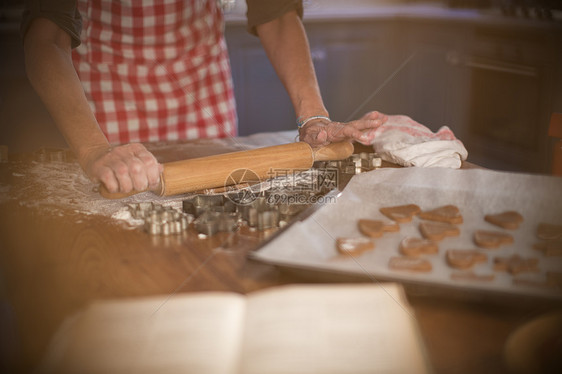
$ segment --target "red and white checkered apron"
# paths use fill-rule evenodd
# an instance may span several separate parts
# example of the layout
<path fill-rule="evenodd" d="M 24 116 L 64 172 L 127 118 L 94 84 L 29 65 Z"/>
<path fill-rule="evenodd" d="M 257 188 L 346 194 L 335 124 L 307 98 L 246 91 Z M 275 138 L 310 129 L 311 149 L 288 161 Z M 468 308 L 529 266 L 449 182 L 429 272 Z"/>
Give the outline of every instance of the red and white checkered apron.
<path fill-rule="evenodd" d="M 224 26 L 222 13 L 215 0 L 128 0 L 122 1 L 100 0 L 91 1 L 79 0 L 79 8 L 83 18 L 82 44 L 73 52 L 74 63 L 89 101 L 101 128 L 111 144 L 136 142 L 232 136 L 236 134 L 236 114 L 230 68 L 226 46 L 222 31 Z"/>

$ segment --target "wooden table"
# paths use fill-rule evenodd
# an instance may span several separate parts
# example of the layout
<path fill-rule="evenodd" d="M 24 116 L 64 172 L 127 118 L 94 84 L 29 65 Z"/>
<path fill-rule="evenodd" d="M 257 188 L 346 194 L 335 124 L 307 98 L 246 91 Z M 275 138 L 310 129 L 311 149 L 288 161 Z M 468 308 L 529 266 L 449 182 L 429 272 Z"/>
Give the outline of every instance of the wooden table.
<path fill-rule="evenodd" d="M 221 233 L 206 239 L 199 239 L 194 232 L 181 236 L 152 236 L 138 229 L 132 230 L 113 218 L 100 215 L 88 215 L 68 209 L 54 213 L 46 206 L 32 207 L 36 192 L 29 184 L 29 179 L 22 183 L 22 167 L 30 162 L 0 163 L 0 185 L 5 198 L 0 201 L 0 267 L 3 314 L 3 339 L 7 348 L 2 358 L 4 367 L 16 372 L 28 372 L 39 360 L 50 338 L 63 319 L 94 299 L 127 297 L 217 290 L 244 293 L 281 284 L 322 280 L 282 271 L 272 266 L 247 260 L 245 255 L 259 245 L 264 236 L 246 231 L 236 235 Z M 528 305 L 507 305 L 448 299 L 425 295 L 410 295 L 409 299 L 414 308 L 436 373 L 505 373 L 502 361 L 502 350 L 508 335 L 523 323 L 549 310 L 550 306 Z M 158 145 L 153 148 L 161 162 L 239 149 L 236 145 L 210 141 L 191 145 L 175 145 L 158 152 Z M 23 196 L 17 192 L 23 189 L 30 191 Z"/>

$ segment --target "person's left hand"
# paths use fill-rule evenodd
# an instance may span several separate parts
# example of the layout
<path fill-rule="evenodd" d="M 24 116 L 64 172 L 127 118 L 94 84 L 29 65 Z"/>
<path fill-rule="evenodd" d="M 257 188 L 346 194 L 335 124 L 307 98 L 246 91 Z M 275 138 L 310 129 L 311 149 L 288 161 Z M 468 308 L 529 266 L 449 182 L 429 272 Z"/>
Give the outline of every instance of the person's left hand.
<path fill-rule="evenodd" d="M 336 122 L 329 122 L 323 119 L 313 120 L 309 122 L 299 130 L 299 136 L 300 140 L 309 143 L 311 146 L 316 147 L 346 140 L 359 142 L 363 144 L 371 144 L 374 138 L 374 131 L 387 120 L 387 116 L 377 111 L 373 111 L 366 114 L 358 120 L 352 121 L 346 123 Z"/>

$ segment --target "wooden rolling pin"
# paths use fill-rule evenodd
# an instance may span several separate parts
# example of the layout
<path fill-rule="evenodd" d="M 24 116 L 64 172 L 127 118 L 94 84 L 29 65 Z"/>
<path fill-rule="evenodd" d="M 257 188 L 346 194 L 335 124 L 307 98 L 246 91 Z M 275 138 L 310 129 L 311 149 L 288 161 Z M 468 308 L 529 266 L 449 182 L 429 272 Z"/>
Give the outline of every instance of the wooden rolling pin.
<path fill-rule="evenodd" d="M 288 144 L 266 147 L 251 150 L 234 152 L 205 157 L 165 163 L 160 179 L 160 184 L 158 189 L 151 191 L 161 196 L 167 196 L 220 187 L 236 183 L 233 179 L 231 184 L 227 181 L 233 172 L 240 169 L 248 169 L 261 179 L 271 178 L 271 171 L 277 169 L 283 170 L 292 169 L 309 169 L 315 161 L 341 160 L 350 156 L 353 152 L 354 146 L 348 142 L 333 143 L 326 146 L 314 149 L 306 142 L 298 142 Z M 101 184 L 100 193 L 104 198 L 115 199 L 127 197 L 145 191 L 134 191 L 130 193 L 111 193 Z"/>

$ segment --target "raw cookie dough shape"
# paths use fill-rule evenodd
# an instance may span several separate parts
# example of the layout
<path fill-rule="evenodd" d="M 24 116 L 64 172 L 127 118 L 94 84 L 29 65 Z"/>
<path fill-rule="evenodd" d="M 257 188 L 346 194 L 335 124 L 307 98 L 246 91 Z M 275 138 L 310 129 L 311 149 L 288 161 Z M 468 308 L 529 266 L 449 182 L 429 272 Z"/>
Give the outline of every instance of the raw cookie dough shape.
<path fill-rule="evenodd" d="M 562 225 L 556 225 L 542 222 L 538 225 L 536 234 L 539 239 L 550 240 L 562 239 Z"/>
<path fill-rule="evenodd" d="M 558 240 L 543 241 L 533 245 L 533 249 L 540 251 L 546 256 L 549 257 L 562 256 L 562 239 Z"/>
<path fill-rule="evenodd" d="M 468 269 L 472 267 L 478 263 L 485 263 L 488 259 L 487 255 L 477 250 L 473 249 L 450 249 L 446 251 L 446 259 L 448 264 L 452 267 L 459 269 Z"/>
<path fill-rule="evenodd" d="M 382 236 L 386 232 L 395 232 L 400 230 L 399 226 L 396 222 L 390 223 L 386 223 L 380 220 L 362 219 L 358 220 L 358 227 L 361 233 L 369 237 L 373 238 L 377 238 Z"/>
<path fill-rule="evenodd" d="M 463 223 L 463 218 L 457 206 L 451 205 L 447 205 L 431 210 L 419 213 L 419 217 L 426 220 L 442 222 L 446 222 L 452 224 L 459 224 Z"/>
<path fill-rule="evenodd" d="M 406 237 L 400 242 L 399 249 L 402 254 L 406 256 L 411 256 L 415 257 L 424 254 L 434 254 L 438 253 L 438 244 L 431 240 L 413 237 Z"/>
<path fill-rule="evenodd" d="M 361 237 L 341 237 L 336 239 L 336 247 L 339 253 L 349 255 L 356 256 L 361 254 L 366 251 L 375 249 L 375 245 L 373 241 L 367 238 Z"/>
<path fill-rule="evenodd" d="M 484 216 L 485 221 L 505 229 L 516 230 L 523 221 L 523 216 L 515 211 L 506 211 L 501 213 L 495 214 L 488 214 Z"/>
<path fill-rule="evenodd" d="M 509 257 L 498 257 L 494 258 L 494 270 L 499 271 L 506 271 L 512 274 L 518 274 L 524 272 L 537 272 L 539 271 L 537 258 L 524 258 L 518 255 L 513 255 Z"/>
<path fill-rule="evenodd" d="M 460 231 L 458 227 L 452 224 L 444 222 L 420 222 L 419 229 L 424 238 L 432 240 L 439 241 L 443 239 L 447 236 L 456 236 L 460 235 Z"/>
<path fill-rule="evenodd" d="M 474 234 L 474 242 L 480 247 L 490 249 L 494 249 L 499 247 L 503 245 L 512 244 L 514 241 L 513 237 L 509 234 L 501 232 L 495 231 L 481 230 L 477 230 Z"/>
<path fill-rule="evenodd" d="M 412 204 L 397 206 L 389 207 L 384 207 L 379 209 L 380 212 L 386 216 L 394 221 L 401 223 L 405 223 L 411 221 L 414 215 L 418 214 L 421 210 L 418 205 Z"/>
<path fill-rule="evenodd" d="M 404 271 L 419 272 L 429 272 L 432 270 L 432 266 L 430 262 L 422 258 L 408 257 L 395 257 L 390 257 L 389 264 L 389 268 L 392 270 Z"/>

